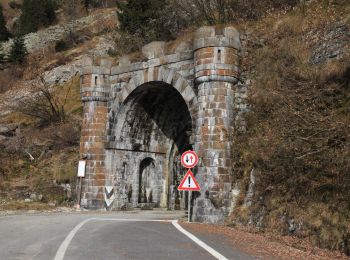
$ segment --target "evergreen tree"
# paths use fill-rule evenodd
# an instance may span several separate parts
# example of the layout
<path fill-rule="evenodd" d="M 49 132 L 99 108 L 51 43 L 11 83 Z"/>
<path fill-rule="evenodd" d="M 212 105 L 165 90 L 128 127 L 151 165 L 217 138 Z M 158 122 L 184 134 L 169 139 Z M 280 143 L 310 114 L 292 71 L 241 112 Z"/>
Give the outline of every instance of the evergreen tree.
<path fill-rule="evenodd" d="M 13 45 L 12 45 L 9 58 L 11 62 L 18 63 L 23 63 L 27 54 L 27 50 L 25 46 L 24 39 L 23 37 L 16 37 L 14 40 Z"/>
<path fill-rule="evenodd" d="M 91 0 L 82 0 L 81 2 L 86 10 L 87 9 L 93 4 L 93 1 Z"/>
<path fill-rule="evenodd" d="M 5 63 L 6 59 L 5 61 L 5 54 L 4 56 L 3 47 L 1 43 L 0 46 L 0 64 Z"/>
<path fill-rule="evenodd" d="M 1 4 L 0 5 L 0 41 L 4 41 L 8 40 L 11 35 L 10 34 L 6 27 L 6 23 L 3 13 L 3 8 Z"/>
<path fill-rule="evenodd" d="M 19 34 L 22 35 L 37 31 L 40 27 L 44 27 L 48 26 L 54 22 L 56 18 L 55 13 L 56 5 L 53 0 L 24 0 L 22 7 L 22 13 L 19 20 Z"/>
<path fill-rule="evenodd" d="M 142 37 L 149 41 L 152 40 L 156 40 L 160 39 L 167 40 L 171 37 L 171 33 L 169 29 L 164 23 L 163 19 L 164 15 L 164 11 L 167 6 L 167 1 L 163 0 L 130 0 L 125 3 L 120 1 L 117 5 L 119 9 L 118 16 L 120 23 L 122 31 L 127 32 L 131 34 L 138 34 Z"/>

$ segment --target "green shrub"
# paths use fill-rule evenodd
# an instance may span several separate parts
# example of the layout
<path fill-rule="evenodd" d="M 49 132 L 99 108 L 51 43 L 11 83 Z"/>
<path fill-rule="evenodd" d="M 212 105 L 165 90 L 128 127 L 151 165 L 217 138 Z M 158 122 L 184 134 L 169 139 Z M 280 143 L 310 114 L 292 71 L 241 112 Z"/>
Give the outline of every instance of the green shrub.
<path fill-rule="evenodd" d="M 24 35 L 33 32 L 37 31 L 40 27 L 46 27 L 50 25 L 54 22 L 56 18 L 55 13 L 56 5 L 55 1 L 51 0 L 24 0 L 21 8 L 22 12 L 19 21 L 19 25 L 18 32 L 20 35 Z"/>
<path fill-rule="evenodd" d="M 66 42 L 62 40 L 58 41 L 55 45 L 55 51 L 57 52 L 61 52 L 67 50 L 69 48 L 67 42 Z"/>
<path fill-rule="evenodd" d="M 6 60 L 5 57 L 6 59 L 4 52 L 3 53 L 3 48 L 1 44 L 0 45 L 0 64 L 7 62 L 6 61 Z"/>
<path fill-rule="evenodd" d="M 25 58 L 27 54 L 27 50 L 24 42 L 24 38 L 22 37 L 16 37 L 14 40 L 13 45 L 12 45 L 9 58 L 11 62 L 19 64 L 24 62 Z"/>
<path fill-rule="evenodd" d="M 6 23 L 3 13 L 3 8 L 1 4 L 0 5 L 0 41 L 4 41 L 8 40 L 11 35 L 6 27 Z"/>
<path fill-rule="evenodd" d="M 167 40 L 171 38 L 172 34 L 168 27 L 164 21 L 164 17 L 166 17 L 166 13 L 164 12 L 167 8 L 167 1 L 159 0 L 146 0 L 142 1 L 136 0 L 130 0 L 125 3 L 122 2 L 118 3 L 119 13 L 118 11 L 118 16 L 120 23 L 120 28 L 122 32 L 126 32 L 133 35 L 137 35 L 145 39 L 146 42 L 157 40 Z"/>

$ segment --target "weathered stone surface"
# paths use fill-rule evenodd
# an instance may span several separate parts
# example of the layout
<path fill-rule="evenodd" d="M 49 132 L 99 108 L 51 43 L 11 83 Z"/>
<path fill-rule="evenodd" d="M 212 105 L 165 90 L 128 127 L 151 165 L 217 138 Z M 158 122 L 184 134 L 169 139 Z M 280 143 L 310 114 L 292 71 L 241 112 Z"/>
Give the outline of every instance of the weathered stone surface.
<path fill-rule="evenodd" d="M 232 184 L 232 144 L 233 126 L 238 115 L 235 107 L 243 111 L 246 94 L 242 86 L 237 87 L 239 72 L 240 40 L 238 31 L 232 27 L 219 29 L 212 27 L 204 27 L 197 31 L 192 47 L 185 45 L 178 49 L 179 53 L 164 55 L 164 42 L 155 42 L 145 46 L 142 53 L 150 60 L 132 63 L 127 57 L 121 58 L 118 66 L 110 68 L 110 64 L 102 62 L 102 66 L 93 66 L 90 61 L 84 63 L 81 79 L 82 99 L 84 103 L 84 117 L 81 141 L 81 156 L 87 158 L 87 177 L 84 181 L 82 205 L 91 208 L 122 209 L 129 207 L 166 207 L 170 209 L 183 209 L 187 207 L 187 198 L 185 193 L 176 191 L 184 171 L 180 164 L 180 155 L 185 151 L 191 149 L 196 150 L 200 158 L 200 163 L 194 170 L 202 190 L 194 194 L 193 205 L 193 219 L 197 221 L 220 222 L 230 211 L 234 194 Z"/>
<path fill-rule="evenodd" d="M 56 25 L 40 31 L 33 33 L 27 34 L 24 39 L 28 52 L 31 53 L 45 48 L 49 45 L 63 39 L 69 35 L 69 34 L 76 33 L 83 30 L 89 30 L 92 34 L 96 34 L 101 32 L 106 29 L 106 24 L 111 24 L 107 21 L 117 21 L 117 16 L 116 11 L 105 12 L 99 13 L 95 15 L 84 17 L 80 19 L 69 22 L 65 26 L 61 25 Z M 3 48 L 5 53 L 8 54 L 13 43 L 13 39 L 9 41 L 4 43 Z"/>
<path fill-rule="evenodd" d="M 0 124 L 0 135 L 10 135 L 14 134 L 15 130 L 19 127 L 18 126 L 17 124 Z"/>
<path fill-rule="evenodd" d="M 45 72 L 43 76 L 44 76 L 44 79 L 49 85 L 60 84 L 67 82 L 73 77 L 80 74 L 81 70 L 81 61 L 75 61 L 75 62 L 68 64 L 56 67 L 53 70 Z"/>
<path fill-rule="evenodd" d="M 348 23 L 344 22 L 334 24 L 330 27 L 316 29 L 310 32 L 304 36 L 304 40 L 309 43 L 313 51 L 310 59 L 310 63 L 314 64 L 318 64 L 326 62 L 329 60 L 342 58 L 348 51 L 350 46 L 349 44 L 350 40 L 350 28 Z"/>
<path fill-rule="evenodd" d="M 119 66 L 126 66 L 131 64 L 131 62 L 129 56 L 123 56 L 121 57 L 120 57 L 118 61 L 119 61 Z"/>
<path fill-rule="evenodd" d="M 145 57 L 149 59 L 160 58 L 158 57 L 164 56 L 164 54 L 165 42 L 161 41 L 154 41 L 156 42 L 152 42 L 142 47 L 142 52 Z"/>
<path fill-rule="evenodd" d="M 192 50 L 192 44 L 188 42 L 181 42 L 176 48 L 175 53 L 178 53 L 190 51 Z"/>
<path fill-rule="evenodd" d="M 7 140 L 8 138 L 6 136 L 2 135 L 0 135 L 0 143 L 1 143 Z"/>

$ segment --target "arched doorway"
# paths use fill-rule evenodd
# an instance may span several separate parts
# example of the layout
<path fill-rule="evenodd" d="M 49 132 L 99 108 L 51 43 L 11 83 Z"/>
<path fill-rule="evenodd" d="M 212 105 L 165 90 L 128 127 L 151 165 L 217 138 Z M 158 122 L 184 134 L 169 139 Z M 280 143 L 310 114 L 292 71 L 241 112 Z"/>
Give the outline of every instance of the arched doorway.
<path fill-rule="evenodd" d="M 190 138 L 193 132 L 193 123 L 189 108 L 181 94 L 171 85 L 163 82 L 156 81 L 143 84 L 132 91 L 119 108 L 114 119 L 114 128 L 111 132 L 114 153 L 113 158 L 123 158 L 114 168 L 113 173 L 117 181 L 123 173 L 123 186 L 129 187 L 128 201 L 135 207 L 145 203 L 151 203 L 158 207 L 166 207 L 172 209 L 186 208 L 186 200 L 185 195 L 176 191 L 177 185 L 184 173 L 180 166 L 179 155 L 183 152 L 192 148 Z M 120 198 L 127 196 L 120 190 Z M 120 164 L 125 166 L 127 162 L 127 168 L 119 166 Z M 133 191 L 131 196 L 129 190 Z"/>
<path fill-rule="evenodd" d="M 148 203 L 150 204 L 154 202 L 153 197 L 153 189 L 155 189 L 157 185 L 157 176 L 156 176 L 154 160 L 151 158 L 145 158 L 145 159 L 141 161 L 140 165 L 139 174 L 139 180 L 138 199 L 138 203 Z"/>

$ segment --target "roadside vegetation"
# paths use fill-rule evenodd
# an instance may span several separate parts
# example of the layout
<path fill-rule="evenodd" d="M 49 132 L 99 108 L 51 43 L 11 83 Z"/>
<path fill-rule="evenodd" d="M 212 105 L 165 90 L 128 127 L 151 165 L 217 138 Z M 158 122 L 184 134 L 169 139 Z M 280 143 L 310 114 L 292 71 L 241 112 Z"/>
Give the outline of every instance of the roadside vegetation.
<path fill-rule="evenodd" d="M 4 118 L 0 122 L 6 122 L 6 125 L 17 125 L 16 131 L 7 133 L 12 137 L 0 143 L 0 208 L 10 210 L 17 207 L 21 209 L 46 209 L 48 206 L 40 206 L 40 202 L 51 206 L 68 205 L 74 201 L 74 187 L 76 172 L 76 163 L 78 156 L 80 132 L 81 108 L 79 90 L 79 78 L 75 78 L 63 86 L 56 86 L 54 91 L 50 92 L 42 84 L 42 92 L 36 92 L 28 99 L 24 100 L 13 108 L 14 113 L 10 114 Z M 6 197 L 6 201 L 1 202 Z"/>
<path fill-rule="evenodd" d="M 202 25 L 213 25 L 245 22 L 259 19 L 274 10 L 289 10 L 296 5 L 299 1 L 293 0 L 246 1 L 242 0 L 235 1 L 227 0 L 152 0 L 143 1 L 131 0 L 118 2 L 118 12 L 120 27 L 116 36 L 116 43 L 119 48 L 118 54 L 120 55 L 137 51 L 144 45 L 152 41 L 166 41 L 173 40 L 182 34 Z"/>
<path fill-rule="evenodd" d="M 307 6 L 301 6 L 286 15 L 271 16 L 256 23 L 251 23 L 247 25 L 252 37 L 248 47 L 249 55 L 244 65 L 253 79 L 248 102 L 251 110 L 245 117 L 247 131 L 243 135 L 237 131 L 235 139 L 235 176 L 240 184 L 241 194 L 236 212 L 232 218 L 234 223 L 242 223 L 256 226 L 260 231 L 271 230 L 280 233 L 309 239 L 315 245 L 350 254 L 350 85 L 350 55 L 345 46 L 342 54 L 335 58 L 332 54 L 332 45 L 349 44 L 345 31 L 349 32 L 349 3 L 337 1 L 326 4 L 313 3 Z M 255 190 L 251 203 L 247 204 L 246 192 L 252 184 Z M 251 182 L 252 174 L 256 183 Z"/>

